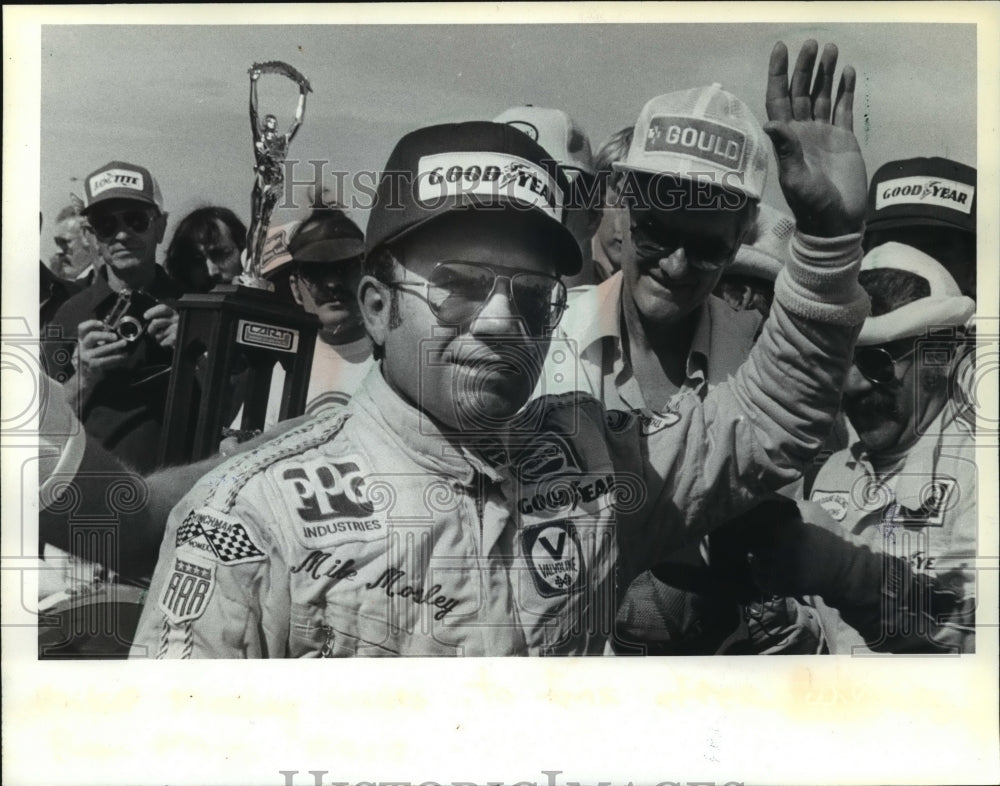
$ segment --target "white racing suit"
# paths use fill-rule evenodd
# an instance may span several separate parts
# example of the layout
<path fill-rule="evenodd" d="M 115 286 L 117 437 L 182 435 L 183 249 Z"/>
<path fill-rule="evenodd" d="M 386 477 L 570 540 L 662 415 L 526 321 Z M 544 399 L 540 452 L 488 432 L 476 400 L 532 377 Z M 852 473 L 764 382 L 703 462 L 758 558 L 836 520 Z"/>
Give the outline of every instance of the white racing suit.
<path fill-rule="evenodd" d="M 619 596 L 637 574 L 751 505 L 757 496 L 793 481 L 823 443 L 836 413 L 857 333 L 868 311 L 868 299 L 856 283 L 860 236 L 824 241 L 799 241 L 799 254 L 778 279 L 775 307 L 749 358 L 733 379 L 700 398 L 683 396 L 676 409 L 662 413 L 610 411 L 581 393 L 543 397 L 530 403 L 507 433 L 475 434 L 457 443 L 394 392 L 375 368 L 345 408 L 313 419 L 251 452 L 234 457 L 201 480 L 173 509 L 131 657 L 304 657 L 366 655 L 532 655 L 600 653 L 611 631 Z"/>

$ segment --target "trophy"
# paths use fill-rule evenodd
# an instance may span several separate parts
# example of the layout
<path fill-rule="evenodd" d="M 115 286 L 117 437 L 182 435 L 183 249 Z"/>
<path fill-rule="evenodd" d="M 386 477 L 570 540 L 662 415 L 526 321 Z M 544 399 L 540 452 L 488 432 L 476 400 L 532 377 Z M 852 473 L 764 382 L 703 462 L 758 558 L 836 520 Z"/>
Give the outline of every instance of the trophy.
<path fill-rule="evenodd" d="M 318 324 L 317 318 L 274 294 L 273 285 L 260 276 L 270 217 L 284 188 L 284 166 L 290 143 L 302 124 L 307 94 L 312 91 L 308 80 L 292 66 L 279 61 L 254 63 L 249 70 L 251 86 L 249 108 L 253 142 L 255 180 L 251 197 L 251 218 L 243 260 L 243 272 L 230 284 L 218 285 L 208 294 L 188 294 L 177 302 L 179 319 L 160 454 L 160 464 L 187 463 L 215 453 L 240 403 L 244 412 L 237 433 L 245 437 L 263 429 L 274 365 L 281 364 L 286 374 L 279 415 L 282 420 L 304 412 Z M 283 76 L 298 84 L 299 95 L 294 120 L 286 132 L 280 132 L 276 114 L 259 115 L 257 83 L 265 73 Z"/>
<path fill-rule="evenodd" d="M 256 178 L 252 194 L 250 226 L 248 232 L 242 275 L 237 277 L 237 283 L 248 287 L 271 289 L 271 285 L 260 277 L 264 246 L 272 212 L 284 186 L 284 166 L 290 143 L 300 127 L 303 119 L 307 93 L 311 92 L 311 86 L 304 76 L 288 64 L 278 61 L 269 61 L 262 63 L 254 63 L 248 71 L 251 83 L 249 109 L 254 149 Z M 282 75 L 299 84 L 299 97 L 294 119 L 287 132 L 280 134 L 276 115 L 266 113 L 262 122 L 259 115 L 257 85 L 261 75 L 266 73 Z"/>

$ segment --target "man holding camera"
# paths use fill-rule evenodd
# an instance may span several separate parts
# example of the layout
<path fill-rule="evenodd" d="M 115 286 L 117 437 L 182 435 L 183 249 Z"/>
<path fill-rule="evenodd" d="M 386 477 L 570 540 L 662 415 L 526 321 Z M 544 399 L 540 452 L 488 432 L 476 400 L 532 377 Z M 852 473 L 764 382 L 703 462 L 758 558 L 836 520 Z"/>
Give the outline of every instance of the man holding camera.
<path fill-rule="evenodd" d="M 140 472 L 155 469 L 178 317 L 168 303 L 182 293 L 156 261 L 156 248 L 163 238 L 167 219 L 158 183 L 146 168 L 115 160 L 91 173 L 85 180 L 85 205 L 82 212 L 95 232 L 104 265 L 91 286 L 64 302 L 49 325 L 43 345 L 47 374 L 71 387 L 84 427 L 103 447 Z"/>

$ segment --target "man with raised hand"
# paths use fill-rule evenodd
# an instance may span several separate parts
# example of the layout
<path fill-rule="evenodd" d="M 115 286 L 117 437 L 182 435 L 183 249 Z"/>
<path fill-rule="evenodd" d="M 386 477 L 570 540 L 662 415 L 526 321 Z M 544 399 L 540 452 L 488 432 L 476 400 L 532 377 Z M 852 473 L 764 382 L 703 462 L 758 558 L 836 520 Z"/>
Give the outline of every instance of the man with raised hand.
<path fill-rule="evenodd" d="M 557 389 L 585 391 L 613 410 L 635 410 L 672 428 L 681 400 L 706 401 L 710 391 L 732 377 L 747 358 L 760 327 L 759 315 L 735 312 L 711 293 L 769 210 L 761 205 L 772 146 L 747 104 L 717 84 L 654 97 L 641 110 L 627 156 L 614 167 L 623 177 L 618 189 L 629 215 L 630 241 L 620 272 L 599 286 L 574 291 L 559 334 L 575 345 L 577 361 L 574 373 L 561 373 L 565 351 L 557 342 L 550 353 L 545 381 L 562 376 Z M 815 41 L 803 46 L 789 92 L 785 50 L 779 46 L 773 52 L 766 110 L 771 120 L 766 129 L 776 146 L 783 189 L 800 225 L 790 245 L 795 220 L 781 221 L 787 253 L 823 256 L 830 240 L 848 227 L 839 216 L 842 210 L 859 230 L 864 208 L 858 197 L 865 192 L 864 170 L 851 129 L 851 93 L 855 74 L 846 68 L 835 109 L 830 96 L 837 55 L 835 46 L 824 49 L 811 98 L 808 91 L 817 53 Z M 712 654 L 737 625 L 718 611 L 706 543 L 693 542 L 671 555 L 669 562 L 637 578 L 620 608 L 616 650 L 663 654 Z M 787 651 L 817 651 L 819 632 L 802 629 L 794 642 L 785 633 L 796 624 L 794 614 L 787 624 L 771 623 Z M 785 274 L 776 286 L 795 289 L 801 279 Z M 843 172 L 844 158 L 860 165 Z M 785 396 L 795 396 L 794 378 Z M 736 607 L 723 598 L 727 612 Z"/>
<path fill-rule="evenodd" d="M 789 151 L 796 203 L 817 215 L 814 238 L 798 237 L 796 256 L 779 278 L 773 312 L 746 365 L 704 399 L 685 397 L 668 417 L 606 410 L 594 398 L 574 393 L 529 400 L 566 301 L 561 278 L 581 267 L 580 246 L 561 221 L 568 182 L 545 150 L 510 126 L 479 122 L 421 128 L 401 138 L 383 170 L 366 233 L 366 273 L 358 290 L 363 316 L 380 362 L 344 409 L 311 420 L 217 468 L 172 510 L 133 657 L 299 657 L 333 655 L 536 655 L 601 653 L 611 632 L 619 575 L 637 572 L 743 510 L 760 494 L 789 482 L 820 445 L 836 411 L 854 340 L 869 305 L 857 281 L 865 193 L 863 161 L 842 115 L 854 84 L 852 72 L 829 123 L 829 85 L 820 80 L 828 109 L 817 119 L 791 116 L 792 97 L 808 96 L 809 79 L 781 88 L 790 114 L 775 126 Z M 844 151 L 836 161 L 850 173 L 824 174 L 829 149 Z M 783 46 L 773 57 L 772 72 L 785 73 Z M 814 50 L 800 59 L 800 70 L 811 72 Z"/>

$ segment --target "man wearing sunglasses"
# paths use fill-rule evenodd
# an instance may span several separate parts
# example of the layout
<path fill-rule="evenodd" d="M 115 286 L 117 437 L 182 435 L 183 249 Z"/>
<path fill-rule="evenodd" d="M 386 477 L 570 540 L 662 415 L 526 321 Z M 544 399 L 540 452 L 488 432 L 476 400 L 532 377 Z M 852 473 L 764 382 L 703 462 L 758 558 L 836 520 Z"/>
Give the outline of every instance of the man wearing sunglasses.
<path fill-rule="evenodd" d="M 629 248 L 622 258 L 622 271 L 597 287 L 575 293 L 561 331 L 578 343 L 579 363 L 573 383 L 601 400 L 608 409 L 637 409 L 675 422 L 678 402 L 690 396 L 705 401 L 710 391 L 731 377 L 748 356 L 761 323 L 753 312 L 736 312 L 711 293 L 745 241 L 751 240 L 764 192 L 772 142 L 777 150 L 781 186 L 796 219 L 788 222 L 786 239 L 797 222 L 796 247 L 822 245 L 814 241 L 860 228 L 819 217 L 812 202 L 835 183 L 854 200 L 848 207 L 855 218 L 863 209 L 856 199 L 865 186 L 863 166 L 842 168 L 829 159 L 824 172 L 813 164 L 825 134 L 854 155 L 857 144 L 852 132 L 850 69 L 846 69 L 835 102 L 832 94 L 837 48 L 829 45 L 820 56 L 816 42 L 806 42 L 792 75 L 793 93 L 813 84 L 813 69 L 819 59 L 813 94 L 794 98 L 789 108 L 779 81 L 787 75 L 774 53 L 767 102 L 771 121 L 786 117 L 804 129 L 797 143 L 790 143 L 773 121 L 767 128 L 770 142 L 748 105 L 717 84 L 662 95 L 648 101 L 638 118 L 627 156 L 613 166 L 622 178 L 617 190 L 629 218 Z M 620 651 L 710 655 L 734 627 L 726 620 L 716 634 L 708 632 L 723 615 L 704 610 L 705 598 L 683 586 L 671 586 L 664 579 L 707 576 L 706 544 L 690 543 L 653 574 L 642 574 L 624 601 L 620 616 Z M 789 378 L 781 400 L 796 401 L 796 379 Z M 806 636 L 803 646 L 814 651 L 815 637 Z M 800 175 L 809 169 L 816 180 L 809 184 Z M 738 448 L 751 452 L 750 442 Z"/>
<path fill-rule="evenodd" d="M 633 574 L 742 509 L 759 493 L 789 481 L 820 444 L 836 410 L 851 346 L 869 305 L 855 281 L 860 251 L 860 228 L 865 184 L 847 194 L 804 175 L 830 212 L 823 260 L 805 250 L 779 284 L 773 318 L 741 372 L 702 402 L 690 396 L 678 407 L 677 422 L 622 410 L 609 412 L 587 395 L 542 396 L 528 403 L 566 302 L 561 277 L 581 268 L 580 246 L 561 221 L 568 181 L 543 148 L 509 125 L 475 122 L 418 129 L 400 140 L 384 168 L 366 232 L 366 273 L 358 289 L 362 312 L 380 362 L 344 409 L 306 421 L 258 449 L 235 457 L 199 483 L 173 510 L 132 655 L 136 657 L 268 657 L 335 655 L 480 655 L 601 653 L 611 631 L 619 574 Z M 798 140 L 786 82 L 776 118 L 783 134 Z M 846 146 L 847 166 L 864 169 L 858 152 L 837 128 L 825 142 Z M 795 423 L 776 422 L 778 409 L 790 411 Z M 802 380 L 788 401 L 788 375 Z M 748 453 L 734 452 L 746 440 L 754 445 Z"/>
<path fill-rule="evenodd" d="M 828 458 L 815 480 L 811 496 L 839 525 L 875 553 L 906 561 L 913 572 L 934 582 L 924 604 L 919 597 L 907 610 L 900 604 L 879 604 L 882 575 L 873 575 L 866 586 L 851 588 L 856 596 L 866 591 L 873 600 L 867 609 L 841 610 L 843 618 L 829 632 L 838 653 L 865 649 L 919 652 L 974 651 L 975 570 L 977 521 L 977 494 L 974 428 L 963 415 L 962 387 L 956 382 L 959 363 L 972 361 L 963 329 L 975 311 L 975 301 L 961 294 L 958 284 L 941 264 L 916 248 L 889 241 L 870 250 L 863 261 L 860 281 L 872 298 L 872 313 L 861 332 L 844 394 L 844 410 L 857 435 L 856 443 Z M 940 612 L 940 597 L 948 597 L 947 613 Z M 799 569 L 808 574 L 815 563 L 806 562 Z M 825 599 L 835 606 L 836 595 Z"/>
<path fill-rule="evenodd" d="M 139 471 L 154 469 L 178 318 L 168 302 L 180 296 L 180 290 L 156 261 L 156 250 L 164 235 L 167 217 L 158 185 L 147 168 L 115 160 L 90 174 L 85 180 L 85 205 L 82 212 L 94 232 L 103 264 L 91 285 L 67 301 L 56 314 L 49 328 L 62 333 L 43 344 L 49 374 L 62 383 L 69 379 L 86 429 L 102 446 Z M 108 314 L 128 296 L 132 301 L 128 315 L 138 335 L 114 332 L 105 325 Z"/>

